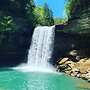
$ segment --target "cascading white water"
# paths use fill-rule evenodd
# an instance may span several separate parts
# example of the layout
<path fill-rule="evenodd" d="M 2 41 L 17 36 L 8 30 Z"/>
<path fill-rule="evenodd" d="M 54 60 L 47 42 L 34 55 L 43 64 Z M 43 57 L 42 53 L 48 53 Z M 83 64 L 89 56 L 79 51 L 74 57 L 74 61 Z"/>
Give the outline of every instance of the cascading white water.
<path fill-rule="evenodd" d="M 47 27 L 49 26 L 45 26 L 41 27 L 43 26 L 39 26 L 35 28 L 32 39 L 31 45 L 29 50 L 28 59 L 28 65 L 32 68 L 30 68 L 33 72 L 33 70 L 38 71 L 52 71 L 53 67 L 49 64 L 49 60 L 51 59 L 53 48 L 54 39 L 54 35 L 55 33 L 54 32 L 55 26 Z"/>
<path fill-rule="evenodd" d="M 26 72 L 29 71 L 34 71 L 47 72 L 51 72 L 55 71 L 54 67 L 49 63 L 49 61 L 51 58 L 53 49 L 54 41 L 55 31 L 54 33 L 55 29 L 55 26 L 49 26 L 51 27 L 45 26 L 39 26 L 35 28 L 32 38 L 31 46 L 30 47 L 28 57 L 28 62 L 27 64 L 23 64 L 19 66 L 14 68 L 15 69 L 21 70 Z"/>

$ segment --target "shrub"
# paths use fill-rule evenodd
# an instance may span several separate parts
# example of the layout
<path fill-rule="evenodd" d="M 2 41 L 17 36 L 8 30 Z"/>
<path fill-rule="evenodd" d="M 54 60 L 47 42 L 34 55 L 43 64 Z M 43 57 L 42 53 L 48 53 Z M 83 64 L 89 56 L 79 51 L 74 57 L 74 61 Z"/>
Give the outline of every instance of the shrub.
<path fill-rule="evenodd" d="M 16 30 L 16 25 L 12 17 L 10 16 L 5 16 L 1 18 L 0 23 L 0 31 L 5 31 L 12 30 Z"/>

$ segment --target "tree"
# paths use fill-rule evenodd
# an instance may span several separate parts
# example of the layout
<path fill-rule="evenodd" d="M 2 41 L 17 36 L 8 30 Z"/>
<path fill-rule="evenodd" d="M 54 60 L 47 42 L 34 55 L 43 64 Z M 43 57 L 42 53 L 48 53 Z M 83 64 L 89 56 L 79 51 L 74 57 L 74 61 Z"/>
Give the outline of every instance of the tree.
<path fill-rule="evenodd" d="M 67 15 L 67 19 L 68 17 L 69 19 L 73 17 L 76 17 L 76 14 L 79 13 L 80 13 L 80 8 L 81 10 L 80 5 L 80 0 L 66 0 L 67 2 L 66 1 L 65 11 Z"/>
<path fill-rule="evenodd" d="M 45 25 L 48 25 L 49 26 L 54 24 L 53 14 L 52 10 L 50 10 L 47 4 L 46 2 L 44 5 L 44 17 L 45 23 L 44 21 Z"/>
<path fill-rule="evenodd" d="M 0 31 L 5 31 L 12 30 L 16 30 L 16 25 L 12 17 L 10 16 L 6 16 L 2 17 L 2 19 L 0 21 Z"/>
<path fill-rule="evenodd" d="M 54 21 L 55 25 L 61 24 L 65 23 L 65 19 L 61 18 L 54 18 Z"/>
<path fill-rule="evenodd" d="M 35 27 L 36 22 L 35 24 L 35 18 L 34 13 L 35 5 L 33 0 L 28 0 L 28 2 L 26 6 L 26 13 L 27 11 L 26 16 L 29 22 L 33 24 Z"/>
<path fill-rule="evenodd" d="M 35 21 L 37 25 L 44 25 L 44 21 L 45 23 L 44 18 L 44 11 L 43 7 L 39 6 L 35 7 L 34 11 Z"/>
<path fill-rule="evenodd" d="M 49 9 L 47 4 L 45 4 L 44 7 L 39 6 L 35 7 L 34 12 L 34 17 L 35 15 L 34 19 L 37 25 L 50 26 L 54 24 L 53 14 L 51 10 Z"/>
<path fill-rule="evenodd" d="M 54 22 L 53 16 L 52 9 L 51 11 L 46 3 L 45 3 L 43 7 L 39 6 L 35 6 L 34 1 L 35 0 L 28 0 L 27 4 L 26 5 L 26 14 L 27 20 L 31 23 L 32 23 L 33 26 L 40 25 L 47 26 L 45 25 L 50 26 L 54 24 Z"/>

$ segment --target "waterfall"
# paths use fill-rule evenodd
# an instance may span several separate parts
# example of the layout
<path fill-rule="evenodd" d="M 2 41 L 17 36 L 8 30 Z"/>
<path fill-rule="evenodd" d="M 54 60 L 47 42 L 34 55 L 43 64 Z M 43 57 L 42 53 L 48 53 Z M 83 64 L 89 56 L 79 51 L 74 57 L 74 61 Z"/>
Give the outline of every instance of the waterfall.
<path fill-rule="evenodd" d="M 45 71 L 50 70 L 52 69 L 52 67 L 49 62 L 50 58 L 51 59 L 53 48 L 54 38 L 55 32 L 54 34 L 55 29 L 54 31 L 55 27 L 53 26 L 50 27 L 46 26 L 39 26 L 35 28 L 32 39 L 31 45 L 29 50 L 28 59 L 28 65 L 30 65 L 33 70 L 41 70 L 39 71 L 44 70 L 44 71 L 47 70 Z"/>
<path fill-rule="evenodd" d="M 54 68 L 53 67 L 49 62 L 52 56 L 54 42 L 55 30 L 55 26 L 49 26 L 51 27 L 45 26 L 39 26 L 37 27 L 36 27 L 33 34 L 31 43 L 28 55 L 28 61 L 27 65 L 22 65 L 22 69 L 23 69 L 31 71 L 49 72 L 52 71 L 50 72 L 54 71 Z"/>

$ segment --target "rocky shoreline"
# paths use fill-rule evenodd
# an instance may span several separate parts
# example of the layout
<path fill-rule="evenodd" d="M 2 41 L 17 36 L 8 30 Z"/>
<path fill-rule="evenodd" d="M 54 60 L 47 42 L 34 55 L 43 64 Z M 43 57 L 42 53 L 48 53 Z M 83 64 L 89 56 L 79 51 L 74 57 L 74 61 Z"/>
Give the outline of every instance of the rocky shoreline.
<path fill-rule="evenodd" d="M 79 61 L 75 62 L 70 59 L 71 58 L 65 57 L 63 58 L 58 60 L 57 65 L 57 71 L 59 72 L 63 72 L 71 76 L 81 78 L 88 81 L 89 83 L 90 81 L 90 58 L 81 58 Z"/>

